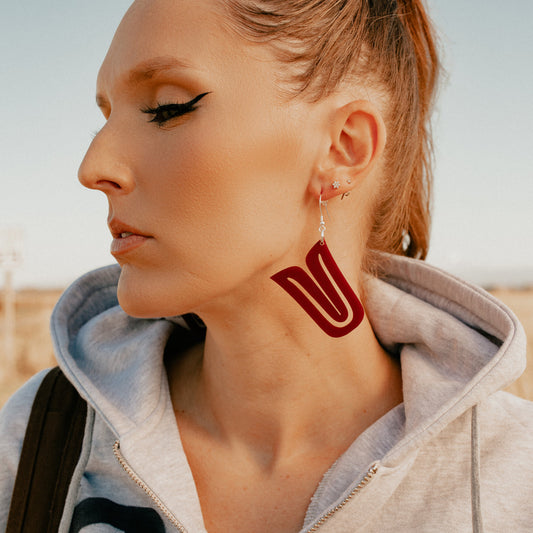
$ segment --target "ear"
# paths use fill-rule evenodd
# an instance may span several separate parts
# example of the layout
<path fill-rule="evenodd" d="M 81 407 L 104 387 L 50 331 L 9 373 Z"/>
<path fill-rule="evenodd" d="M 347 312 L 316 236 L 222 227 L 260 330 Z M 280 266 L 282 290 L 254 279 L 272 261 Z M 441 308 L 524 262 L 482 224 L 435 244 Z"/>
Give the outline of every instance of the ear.
<path fill-rule="evenodd" d="M 317 198 L 321 195 L 323 200 L 347 193 L 370 174 L 380 160 L 383 153 L 386 141 L 386 128 L 380 112 L 371 102 L 364 100 L 356 100 L 334 109 L 332 119 L 329 125 L 329 133 L 328 140 L 330 144 L 318 166 L 317 170 L 310 184 L 310 191 Z"/>

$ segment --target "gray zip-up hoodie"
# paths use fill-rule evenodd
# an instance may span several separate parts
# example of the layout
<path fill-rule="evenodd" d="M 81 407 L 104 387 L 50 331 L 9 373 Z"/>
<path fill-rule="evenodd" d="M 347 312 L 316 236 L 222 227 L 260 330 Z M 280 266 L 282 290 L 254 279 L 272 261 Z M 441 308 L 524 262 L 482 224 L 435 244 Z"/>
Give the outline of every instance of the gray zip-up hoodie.
<path fill-rule="evenodd" d="M 422 262 L 393 256 L 382 278 L 367 281 L 365 308 L 382 346 L 401 359 L 404 401 L 361 434 L 323 477 L 309 505 L 302 532 L 514 532 L 533 531 L 533 404 L 499 391 L 521 375 L 525 364 L 525 335 L 515 316 L 493 297 Z M 187 327 L 181 319 L 142 320 L 129 317 L 117 305 L 116 290 L 119 267 L 109 267 L 87 274 L 69 288 L 59 302 L 52 317 L 52 332 L 59 366 L 90 405 L 82 454 L 72 481 L 60 532 L 169 532 L 179 530 L 194 533 L 205 532 L 195 484 L 182 447 L 170 399 L 162 354 L 166 341 L 175 329 Z M 33 398 L 44 373 L 38 374 L 10 400 L 0 415 L 0 531 L 5 525 L 22 442 Z"/>

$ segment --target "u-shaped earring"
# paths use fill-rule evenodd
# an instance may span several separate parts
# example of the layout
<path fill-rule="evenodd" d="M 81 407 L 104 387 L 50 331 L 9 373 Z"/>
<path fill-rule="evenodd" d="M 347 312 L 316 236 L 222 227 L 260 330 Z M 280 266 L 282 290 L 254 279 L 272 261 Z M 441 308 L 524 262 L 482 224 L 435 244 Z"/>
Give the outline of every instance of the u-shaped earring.
<path fill-rule="evenodd" d="M 334 337 L 342 337 L 354 330 L 364 318 L 364 308 L 335 261 L 325 241 L 326 226 L 322 208 L 327 208 L 327 201 L 323 202 L 320 194 L 319 201 L 320 222 L 319 227 L 320 238 L 307 254 L 306 259 L 306 265 L 312 277 L 300 267 L 296 266 L 289 267 L 275 274 L 271 278 L 291 296 L 327 335 Z"/>

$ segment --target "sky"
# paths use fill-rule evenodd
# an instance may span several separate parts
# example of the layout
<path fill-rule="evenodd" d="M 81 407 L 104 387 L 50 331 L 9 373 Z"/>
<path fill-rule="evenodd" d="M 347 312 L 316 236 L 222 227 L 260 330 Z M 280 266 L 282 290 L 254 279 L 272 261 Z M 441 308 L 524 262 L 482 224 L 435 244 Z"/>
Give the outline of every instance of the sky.
<path fill-rule="evenodd" d="M 1 73 L 0 96 L 0 253 L 8 234 L 15 235 L 22 259 L 14 272 L 17 287 L 63 287 L 88 270 L 114 262 L 108 251 L 111 239 L 106 225 L 107 203 L 103 194 L 84 189 L 77 180 L 77 170 L 93 135 L 104 122 L 94 102 L 96 75 L 116 28 L 130 0 L 19 0 L 3 4 L 0 26 Z M 515 0 L 506 4 L 492 0 L 428 0 L 429 10 L 439 32 L 443 63 L 446 70 L 433 123 L 436 149 L 434 216 L 429 262 L 471 281 L 486 285 L 533 285 L 533 70 L 530 63 L 533 56 L 533 1 Z"/>

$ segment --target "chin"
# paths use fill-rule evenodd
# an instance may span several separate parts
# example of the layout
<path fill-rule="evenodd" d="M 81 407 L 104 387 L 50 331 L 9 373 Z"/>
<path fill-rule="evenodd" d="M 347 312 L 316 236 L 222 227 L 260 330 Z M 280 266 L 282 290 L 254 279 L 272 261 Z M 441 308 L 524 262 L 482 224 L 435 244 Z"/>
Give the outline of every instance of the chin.
<path fill-rule="evenodd" d="M 160 282 L 150 283 L 148 276 L 140 274 L 135 276 L 135 273 L 123 268 L 119 280 L 117 291 L 118 303 L 125 313 L 133 317 L 149 319 L 170 316 L 174 316 L 182 313 L 174 312 L 174 305 L 171 310 L 168 300 L 168 291 L 163 290 Z"/>
<path fill-rule="evenodd" d="M 191 285 L 184 280 L 175 277 L 175 273 L 168 273 L 164 271 L 153 271 L 125 265 L 122 269 L 117 288 L 118 303 L 125 313 L 135 318 L 154 319 L 165 317 L 172 317 L 193 312 L 199 303 L 197 296 L 204 293 L 197 288 L 191 289 Z"/>
<path fill-rule="evenodd" d="M 119 283 L 117 294 L 119 304 L 123 311 L 130 316 L 137 318 L 160 318 L 165 315 L 160 312 L 161 310 L 155 301 L 148 294 L 144 295 L 141 291 L 135 290 L 133 291 Z"/>

